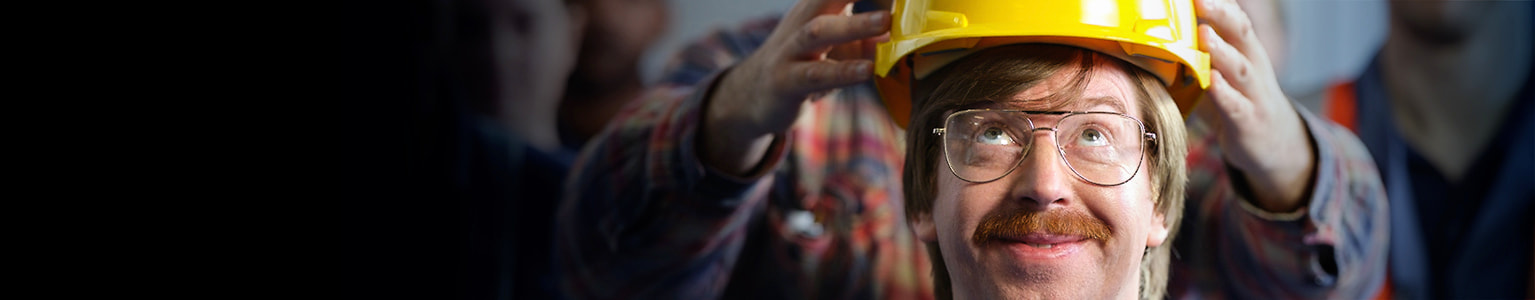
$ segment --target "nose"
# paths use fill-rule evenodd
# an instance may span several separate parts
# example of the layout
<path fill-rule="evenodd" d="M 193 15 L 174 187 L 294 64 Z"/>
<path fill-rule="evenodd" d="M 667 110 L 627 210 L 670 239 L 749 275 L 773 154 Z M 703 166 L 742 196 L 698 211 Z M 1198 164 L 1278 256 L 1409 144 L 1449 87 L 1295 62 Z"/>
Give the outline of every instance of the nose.
<path fill-rule="evenodd" d="M 1030 133 L 1034 141 L 1030 151 L 1020 162 L 1016 170 L 1005 178 L 1012 185 L 1010 191 L 1012 198 L 1020 201 L 1025 205 L 1036 205 L 1039 210 L 1048 209 L 1051 204 L 1066 205 L 1066 201 L 1071 192 L 1071 183 L 1075 176 L 1065 163 L 1054 138 L 1054 130 L 1050 128 L 1038 128 Z"/>

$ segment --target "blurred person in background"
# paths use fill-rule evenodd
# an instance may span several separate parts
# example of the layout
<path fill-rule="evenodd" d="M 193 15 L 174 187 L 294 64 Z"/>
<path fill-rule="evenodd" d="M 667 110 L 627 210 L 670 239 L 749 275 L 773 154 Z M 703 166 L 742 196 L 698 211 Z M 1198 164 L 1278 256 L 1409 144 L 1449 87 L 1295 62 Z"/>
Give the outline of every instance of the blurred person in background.
<path fill-rule="evenodd" d="M 464 202 L 461 214 L 466 237 L 461 294 L 473 299 L 562 299 L 556 288 L 560 277 L 552 264 L 558 254 L 552 252 L 554 217 L 566 175 L 581 144 L 605 124 L 613 113 L 641 90 L 637 67 L 641 54 L 667 26 L 664 0 L 460 0 L 442 2 L 452 21 L 447 23 L 443 61 L 447 70 L 441 82 L 452 96 L 455 148 L 447 157 L 453 161 L 453 192 Z"/>
<path fill-rule="evenodd" d="M 616 101 L 580 104 L 593 112 L 576 119 L 559 119 L 568 79 L 582 72 L 578 65 L 636 65 L 640 51 L 596 52 L 585 57 L 603 60 L 597 63 L 583 62 L 582 43 L 595 33 L 586 32 L 588 15 L 602 15 L 606 20 L 658 9 L 602 8 L 625 3 L 660 4 L 656 1 L 464 0 L 372 1 L 349 3 L 357 18 L 343 23 L 345 98 L 359 101 L 349 115 L 362 117 L 337 136 L 353 149 L 338 156 L 353 163 L 343 178 L 361 183 L 347 189 L 357 201 L 348 211 L 364 220 L 346 223 L 343 236 L 361 249 L 347 254 L 370 279 L 359 291 L 389 297 L 481 299 L 560 299 L 552 249 L 553 216 L 564 179 L 582 137 L 561 134 L 562 123 L 606 120 L 604 105 L 622 105 Z M 642 49 L 650 38 L 635 39 L 610 22 L 595 22 L 605 37 L 625 39 L 587 47 Z M 663 21 L 651 17 L 649 30 L 661 30 Z"/>
<path fill-rule="evenodd" d="M 871 84 L 873 49 L 891 25 L 888 1 L 836 1 L 804 0 L 781 18 L 751 22 L 737 29 L 713 34 L 683 51 L 659 85 L 619 112 L 612 123 L 587 146 L 573 169 L 559 213 L 556 238 L 563 288 L 573 298 L 947 298 L 947 289 L 934 294 L 933 263 L 908 225 L 900 179 L 906 148 L 902 133 Z M 1196 274 L 1173 272 L 1173 282 L 1192 285 L 1175 291 L 1174 297 L 1233 297 L 1366 298 L 1378 291 L 1384 272 L 1384 250 L 1387 232 L 1384 193 L 1369 156 L 1351 135 L 1292 105 L 1278 88 L 1273 69 L 1247 18 L 1233 1 L 1200 1 L 1195 5 L 1204 21 L 1199 48 L 1210 52 L 1218 74 L 1210 89 L 1216 129 L 1193 151 L 1204 155 L 1189 161 L 1190 178 L 1211 185 L 1191 186 L 1186 230 L 1199 230 L 1182 241 L 1215 244 L 1200 263 L 1189 257 L 1176 262 L 1218 269 Z"/>
<path fill-rule="evenodd" d="M 1535 137 L 1535 84 L 1530 83 L 1535 37 L 1535 1 L 1389 1 L 1389 35 L 1367 68 L 1355 80 L 1331 87 L 1324 104 L 1328 117 L 1354 130 L 1369 149 L 1381 171 L 1391 202 L 1392 230 L 1390 260 L 1390 299 L 1494 299 L 1535 298 L 1535 260 L 1535 229 Z"/>
<path fill-rule="evenodd" d="M 562 98 L 563 80 L 574 68 L 580 15 L 558 0 L 443 0 L 434 2 L 440 21 L 435 23 L 436 41 L 428 50 L 428 79 L 448 121 L 442 133 L 446 147 L 439 153 L 447 169 L 438 171 L 451 180 L 445 188 L 456 202 L 459 226 L 458 297 L 464 299 L 557 299 L 556 276 L 551 260 L 552 217 L 561 190 L 552 187 L 560 185 L 576 151 L 560 144 L 555 117 Z"/>

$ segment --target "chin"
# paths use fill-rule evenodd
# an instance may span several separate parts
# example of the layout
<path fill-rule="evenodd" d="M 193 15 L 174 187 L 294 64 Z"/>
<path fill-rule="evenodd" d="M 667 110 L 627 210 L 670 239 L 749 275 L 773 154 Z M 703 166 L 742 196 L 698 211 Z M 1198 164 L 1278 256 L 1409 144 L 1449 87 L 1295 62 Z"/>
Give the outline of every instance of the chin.
<path fill-rule="evenodd" d="M 987 254 L 989 262 L 981 262 L 986 273 L 980 275 L 988 278 L 975 281 L 981 286 L 970 286 L 975 293 L 967 293 L 978 299 L 1107 299 L 1114 298 L 1111 292 L 1102 288 L 1107 286 L 1101 271 L 1102 266 L 1094 263 L 1084 255 L 1082 249 L 1076 249 L 1074 253 L 1069 253 L 1046 259 L 1019 260 L 1019 256 L 1038 255 L 1037 247 L 1022 244 L 994 246 L 998 250 Z M 1064 248 L 1058 245 L 1049 250 Z M 1037 249 L 1019 249 L 1023 247 L 1035 248 Z"/>
<path fill-rule="evenodd" d="M 1122 297 L 1113 290 L 1103 290 L 1099 285 L 1076 285 L 1068 286 L 1055 285 L 1051 286 L 1013 286 L 1005 287 L 994 294 L 977 297 L 977 299 L 1133 299 L 1133 297 Z"/>
<path fill-rule="evenodd" d="M 953 276 L 955 289 L 969 289 L 965 291 L 956 290 L 956 299 L 1137 299 L 1138 269 L 1127 272 L 1109 272 L 1111 268 L 1103 255 L 1101 242 L 1093 240 L 1060 243 L 1044 247 L 1022 243 L 993 243 L 978 247 L 976 264 L 980 270 L 970 282 L 961 282 L 962 278 Z M 1116 277 L 1112 273 L 1126 273 Z"/>

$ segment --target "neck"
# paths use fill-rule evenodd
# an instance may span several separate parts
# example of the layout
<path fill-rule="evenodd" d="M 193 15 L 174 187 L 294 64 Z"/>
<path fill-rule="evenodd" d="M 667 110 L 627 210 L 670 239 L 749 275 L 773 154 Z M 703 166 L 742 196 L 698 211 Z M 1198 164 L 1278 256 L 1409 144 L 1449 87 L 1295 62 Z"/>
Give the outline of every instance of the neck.
<path fill-rule="evenodd" d="M 1451 181 L 1458 181 L 1490 141 L 1498 127 L 1510 115 L 1507 111 L 1516 101 L 1516 95 L 1530 77 L 1532 24 L 1529 15 L 1528 3 L 1509 2 L 1511 7 L 1495 9 L 1469 36 L 1452 43 L 1439 43 L 1409 32 L 1402 20 L 1393 15 L 1391 30 L 1381 54 L 1381 73 L 1391 102 L 1393 122 L 1406 141 Z"/>

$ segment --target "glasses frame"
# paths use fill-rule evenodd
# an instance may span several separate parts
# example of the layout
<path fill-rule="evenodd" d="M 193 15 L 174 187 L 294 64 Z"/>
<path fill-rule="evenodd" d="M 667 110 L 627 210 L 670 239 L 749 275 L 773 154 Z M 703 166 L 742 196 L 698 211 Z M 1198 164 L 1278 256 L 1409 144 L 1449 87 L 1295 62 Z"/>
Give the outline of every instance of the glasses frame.
<path fill-rule="evenodd" d="M 1008 176 L 1025 160 L 1035 147 L 1033 133 L 1042 130 L 1050 131 L 1050 135 L 1056 150 L 1062 161 L 1079 179 L 1100 186 L 1117 186 L 1128 182 L 1137 176 L 1143 164 L 1146 153 L 1146 148 L 1155 143 L 1157 136 L 1155 132 L 1148 132 L 1143 122 L 1136 118 L 1122 113 L 1107 111 L 1037 111 L 994 109 L 968 109 L 950 113 L 945 119 L 942 127 L 932 129 L 932 134 L 939 135 L 945 163 L 953 175 L 964 181 L 974 183 L 988 183 Z M 1120 182 L 1109 184 L 1099 183 L 1087 178 L 1078 171 L 1066 157 L 1057 138 L 1059 121 L 1057 121 L 1056 127 L 1038 127 L 1034 123 L 1030 115 L 1060 115 L 1062 120 L 1075 115 L 1087 115 L 1090 114 L 1109 114 L 1121 116 L 1134 121 L 1138 127 L 1144 140 L 1150 143 L 1143 143 L 1140 155 L 1136 160 L 1136 167 L 1132 175 Z M 1022 113 L 1029 127 L 1027 131 L 1029 142 L 1023 153 L 1006 172 L 993 179 L 981 181 L 968 179 L 958 173 L 950 161 L 948 143 L 942 141 L 942 137 L 953 120 L 955 116 L 974 112 Z"/>

